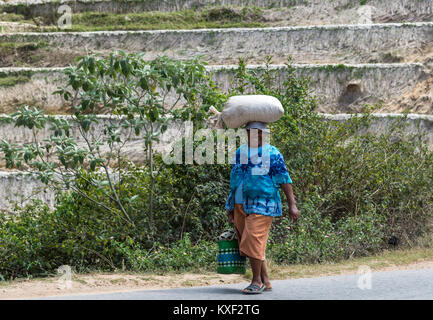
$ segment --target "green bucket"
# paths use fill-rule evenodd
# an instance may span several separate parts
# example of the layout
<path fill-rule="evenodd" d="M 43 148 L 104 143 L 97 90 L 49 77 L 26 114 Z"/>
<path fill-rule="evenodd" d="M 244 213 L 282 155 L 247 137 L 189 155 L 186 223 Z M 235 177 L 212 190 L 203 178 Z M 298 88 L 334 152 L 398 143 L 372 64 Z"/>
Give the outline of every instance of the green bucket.
<path fill-rule="evenodd" d="M 245 274 L 246 270 L 246 257 L 240 255 L 238 243 L 237 239 L 232 240 L 219 240 L 218 242 L 219 250 L 217 256 L 217 273 L 224 274 Z"/>

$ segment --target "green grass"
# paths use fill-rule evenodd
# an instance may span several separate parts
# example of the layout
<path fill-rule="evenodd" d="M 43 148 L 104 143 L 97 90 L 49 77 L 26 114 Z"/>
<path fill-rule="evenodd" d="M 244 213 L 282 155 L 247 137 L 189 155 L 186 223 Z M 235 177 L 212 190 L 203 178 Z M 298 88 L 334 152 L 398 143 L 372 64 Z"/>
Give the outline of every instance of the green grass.
<path fill-rule="evenodd" d="M 46 43 L 30 43 L 24 42 L 26 43 L 12 42 L 3 42 L 1 43 L 0 44 L 0 52 L 1 54 L 4 50 L 6 52 L 14 50 L 27 50 L 29 51 L 38 49 L 47 45 Z"/>
<path fill-rule="evenodd" d="M 249 27 L 264 27 L 267 25 L 264 21 L 262 9 L 256 8 L 238 8 L 216 7 L 208 9 L 196 10 L 191 9 L 174 12 L 148 12 L 120 14 L 89 12 L 72 14 L 72 28 L 59 30 L 57 26 L 57 19 L 37 17 L 35 20 L 44 31 L 100 31 L 123 30 L 147 30 L 170 29 L 189 29 L 212 28 Z M 25 20 L 24 16 L 15 14 L 7 14 L 0 17 L 0 21 L 7 21 L 22 22 L 34 24 L 34 21 Z"/>
<path fill-rule="evenodd" d="M 10 73 L 0 73 L 0 87 L 7 87 L 17 85 L 15 84 L 26 82 L 30 80 L 31 76 L 31 72 L 14 72 Z"/>
<path fill-rule="evenodd" d="M 9 76 L 11 77 L 0 78 L 0 87 L 10 87 L 15 85 L 19 83 L 23 83 L 29 81 L 29 78 L 25 76 Z"/>
<path fill-rule="evenodd" d="M 9 22 L 22 22 L 26 21 L 24 15 L 12 13 L 7 13 L 5 14 L 1 14 L 0 17 L 0 21 Z"/>
<path fill-rule="evenodd" d="M 76 31 L 123 30 L 129 30 L 182 29 L 217 28 L 240 27 L 260 27 L 266 25 L 260 21 L 260 11 L 250 10 L 236 10 L 224 8 L 219 8 L 200 11 L 191 10 L 187 10 L 176 12 L 150 12 L 127 14 L 86 13 L 76 14 L 72 16 L 72 26 L 71 30 Z"/>
<path fill-rule="evenodd" d="M 46 54 L 49 50 L 48 44 L 44 42 L 21 42 L 4 42 L 0 43 L 0 64 L 4 66 L 9 66 L 13 64 L 15 66 L 23 66 L 32 65 L 42 60 L 47 56 Z M 7 81 L 3 80 L 2 82 L 1 79 L 2 85 L 8 85 L 9 80 Z M 18 78 L 15 80 L 19 80 Z M 13 86 L 13 80 L 12 83 Z"/>

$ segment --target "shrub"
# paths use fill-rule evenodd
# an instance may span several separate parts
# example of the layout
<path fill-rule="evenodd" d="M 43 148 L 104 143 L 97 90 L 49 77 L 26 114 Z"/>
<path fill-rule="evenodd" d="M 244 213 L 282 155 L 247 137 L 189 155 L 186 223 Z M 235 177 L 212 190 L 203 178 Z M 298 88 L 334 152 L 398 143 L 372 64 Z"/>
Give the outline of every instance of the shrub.
<path fill-rule="evenodd" d="M 86 207 L 84 202 L 75 202 L 73 196 L 69 196 L 62 199 L 62 203 L 56 210 L 52 211 L 44 204 L 36 200 L 22 208 L 16 207 L 16 215 L 8 218 L 2 216 L 0 222 L 0 276 L 5 279 L 26 276 L 41 276 L 53 274 L 60 265 L 71 265 L 77 273 L 95 270 L 114 271 L 124 269 L 138 271 L 187 271 L 210 270 L 215 266 L 216 248 L 216 242 L 208 240 L 192 241 L 189 232 L 184 232 L 181 238 L 174 239 L 170 242 L 162 242 L 155 240 L 150 244 L 144 240 L 148 238 L 145 229 L 136 228 L 132 229 L 116 215 L 109 216 L 102 211 L 91 207 Z M 162 231 L 160 239 L 165 240 Z"/>
<path fill-rule="evenodd" d="M 182 272 L 187 271 L 215 270 L 216 264 L 217 246 L 215 242 L 203 241 L 194 245 L 190 239 L 189 233 L 185 233 L 184 238 L 170 245 L 164 245 L 156 242 L 151 250 L 142 247 L 138 244 L 131 240 L 126 242 L 115 242 L 114 244 L 118 250 L 125 256 L 126 263 L 126 267 L 133 270 L 146 272 L 151 271 L 161 272 L 174 271 Z"/>
<path fill-rule="evenodd" d="M 376 135 L 362 130 L 371 126 L 372 114 L 364 114 L 363 117 L 340 123 L 320 121 L 314 121 L 314 129 L 309 130 L 311 123 L 296 122 L 300 133 L 294 133 L 281 122 L 277 124 L 274 136 L 281 151 L 284 155 L 289 171 L 293 173 L 294 189 L 302 214 L 298 224 L 304 227 L 305 234 L 298 228 L 292 229 L 290 235 L 274 237 L 275 245 L 289 241 L 292 251 L 297 245 L 303 253 L 296 257 L 291 253 L 287 253 L 285 262 L 301 261 L 308 262 L 329 261 L 369 254 L 388 247 L 388 239 L 393 236 L 399 238 L 402 245 L 411 246 L 417 239 L 430 232 L 429 223 L 432 214 L 433 194 L 432 196 L 433 155 L 418 135 L 397 138 L 404 126 L 404 118 L 397 120 L 392 128 L 386 134 Z M 312 233 L 307 231 L 315 224 L 318 230 Z M 283 225 L 290 225 L 287 221 L 283 220 Z M 313 256 L 309 250 L 315 250 Z M 324 239 L 320 234 L 327 235 Z"/>
<path fill-rule="evenodd" d="M 365 213 L 359 217 L 344 217 L 333 223 L 331 216 L 324 216 L 320 210 L 320 196 L 311 194 L 309 199 L 297 206 L 302 215 L 296 224 L 292 223 L 287 216 L 275 219 L 269 241 L 268 252 L 271 259 L 278 263 L 317 263 L 342 260 L 340 259 L 370 254 L 378 251 L 384 246 L 385 224 L 385 217 L 373 211 Z"/>

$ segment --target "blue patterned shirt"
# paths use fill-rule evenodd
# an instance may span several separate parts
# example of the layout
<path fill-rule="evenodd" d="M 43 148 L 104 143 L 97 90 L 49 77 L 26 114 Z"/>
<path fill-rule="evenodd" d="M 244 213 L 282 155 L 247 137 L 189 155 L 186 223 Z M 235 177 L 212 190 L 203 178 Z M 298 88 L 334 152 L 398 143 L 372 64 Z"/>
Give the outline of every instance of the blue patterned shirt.
<path fill-rule="evenodd" d="M 279 192 L 280 184 L 293 183 L 285 165 L 284 158 L 277 148 L 269 144 L 256 148 L 250 148 L 245 144 L 237 149 L 232 165 L 230 177 L 230 192 L 225 205 L 225 209 L 230 211 L 234 210 L 234 204 L 239 202 L 243 203 L 244 210 L 247 214 L 254 213 L 269 216 L 282 216 L 281 199 Z"/>

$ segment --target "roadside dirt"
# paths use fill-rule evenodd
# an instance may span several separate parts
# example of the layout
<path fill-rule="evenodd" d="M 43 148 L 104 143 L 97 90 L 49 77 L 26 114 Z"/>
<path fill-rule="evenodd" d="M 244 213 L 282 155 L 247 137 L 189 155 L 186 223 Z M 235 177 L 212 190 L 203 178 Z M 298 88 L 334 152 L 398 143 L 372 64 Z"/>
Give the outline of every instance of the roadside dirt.
<path fill-rule="evenodd" d="M 209 272 L 201 274 L 195 274 L 191 273 L 159 275 L 153 274 L 128 274 L 124 273 L 90 274 L 74 274 L 71 278 L 70 286 L 67 288 L 67 282 L 58 277 L 53 277 L 41 279 L 26 279 L 0 284 L 0 300 L 32 299 L 37 298 L 59 296 L 104 293 L 143 290 L 155 290 L 184 287 L 221 285 L 248 282 L 251 276 L 250 270 L 246 275 L 223 275 Z M 393 263 L 380 258 L 366 262 L 316 265 L 287 267 L 275 266 L 271 264 L 268 268 L 272 279 L 289 279 L 327 276 L 345 274 L 356 274 L 360 265 L 368 265 L 375 271 L 388 271 L 433 268 L 433 257 L 401 265 Z"/>
<path fill-rule="evenodd" d="M 59 277 L 52 277 L 44 279 L 40 279 L 30 280 L 31 279 L 18 280 L 11 283 L 0 285 L 0 299 L 27 299 L 54 296 L 83 294 L 100 293 L 139 290 L 153 290 L 184 287 L 217 285 L 242 282 L 247 281 L 240 275 L 222 275 L 215 273 L 208 273 L 204 274 L 170 274 L 166 275 L 136 274 L 85 274 L 73 275 L 68 288 L 68 282 L 64 281 Z"/>

